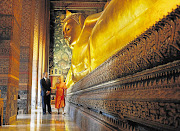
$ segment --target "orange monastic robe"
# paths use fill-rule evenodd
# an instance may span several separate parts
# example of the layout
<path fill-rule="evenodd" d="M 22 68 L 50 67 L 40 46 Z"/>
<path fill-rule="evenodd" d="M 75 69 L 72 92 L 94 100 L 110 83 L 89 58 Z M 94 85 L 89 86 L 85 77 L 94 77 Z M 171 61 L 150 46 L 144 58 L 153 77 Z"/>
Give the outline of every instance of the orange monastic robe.
<path fill-rule="evenodd" d="M 65 82 L 57 84 L 56 85 L 56 90 L 57 88 L 56 94 L 55 107 L 55 108 L 59 109 L 60 108 L 65 107 L 64 91 L 65 90 L 67 89 L 66 84 Z"/>

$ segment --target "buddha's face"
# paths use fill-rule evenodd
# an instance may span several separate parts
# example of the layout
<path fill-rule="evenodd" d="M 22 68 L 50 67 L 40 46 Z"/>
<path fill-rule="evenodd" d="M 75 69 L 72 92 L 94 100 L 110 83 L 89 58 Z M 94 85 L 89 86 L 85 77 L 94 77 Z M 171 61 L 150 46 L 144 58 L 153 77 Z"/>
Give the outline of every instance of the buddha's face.
<path fill-rule="evenodd" d="M 80 34 L 81 30 L 81 28 L 79 24 L 73 19 L 70 19 L 66 21 L 64 25 L 63 30 L 64 37 L 68 45 L 72 50 L 74 46 L 75 45 L 78 38 Z"/>

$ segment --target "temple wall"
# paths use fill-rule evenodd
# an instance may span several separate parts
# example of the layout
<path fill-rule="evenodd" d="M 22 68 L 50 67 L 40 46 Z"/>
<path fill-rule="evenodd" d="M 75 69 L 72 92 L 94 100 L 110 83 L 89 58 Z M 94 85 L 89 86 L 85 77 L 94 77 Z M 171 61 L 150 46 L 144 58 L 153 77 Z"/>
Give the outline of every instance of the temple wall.
<path fill-rule="evenodd" d="M 63 21 L 65 17 L 65 14 L 63 14 L 63 11 L 53 11 L 55 10 L 51 11 L 50 19 L 50 33 L 51 31 L 50 39 L 49 56 L 49 69 L 50 75 L 52 78 L 58 76 L 63 75 L 65 79 L 66 77 L 71 64 L 71 60 L 72 54 L 71 50 L 66 43 L 63 36 L 63 32 L 62 29 L 63 25 Z M 54 86 L 53 84 L 52 86 Z"/>
<path fill-rule="evenodd" d="M 8 124 L 12 122 L 12 121 L 16 119 L 17 111 L 17 99 L 18 95 L 19 75 L 19 69 L 20 49 L 20 38 L 21 24 L 22 4 L 22 0 L 17 1 L 13 0 L 5 0 L 1 2 L 0 7 L 1 5 L 0 14 L 0 23 L 1 21 L 0 29 L 1 27 L 0 36 L 0 42 L 1 48 L 0 46 L 1 51 L 0 56 L 0 77 L 1 81 L 0 84 L 1 96 L 4 100 L 3 117 L 3 123 Z"/>
<path fill-rule="evenodd" d="M 180 7 L 173 11 L 173 12 L 158 22 L 132 41 L 89 74 L 68 89 L 67 102 L 67 109 L 71 117 L 79 126 L 83 130 L 95 130 L 93 129 L 102 130 L 128 130 L 132 131 L 141 130 L 139 131 L 160 130 L 166 131 L 173 130 L 180 130 L 180 101 L 179 97 L 180 79 L 180 24 Z M 89 125 L 92 125 L 89 129 Z M 93 126 L 94 123 L 96 127 Z"/>

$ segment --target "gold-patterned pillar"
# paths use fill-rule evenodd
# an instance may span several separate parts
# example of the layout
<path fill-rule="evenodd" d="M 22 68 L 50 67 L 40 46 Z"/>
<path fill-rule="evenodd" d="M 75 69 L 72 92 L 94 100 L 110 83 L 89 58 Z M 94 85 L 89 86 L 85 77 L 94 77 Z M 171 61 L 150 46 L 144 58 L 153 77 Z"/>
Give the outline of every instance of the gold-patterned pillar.
<path fill-rule="evenodd" d="M 50 8 L 49 7 L 50 4 L 49 0 L 41 0 L 41 5 L 40 10 L 41 8 L 40 17 L 40 22 L 39 20 L 40 25 L 39 32 L 40 30 L 39 41 L 39 50 L 38 65 L 39 63 L 38 68 L 38 91 L 37 95 L 38 97 L 37 102 L 37 106 L 40 107 L 41 105 L 41 97 L 40 93 L 41 89 L 40 84 L 40 79 L 42 78 L 43 74 L 43 72 L 49 71 L 47 70 L 48 64 L 48 51 L 49 43 L 48 38 L 49 40 L 49 34 L 47 33 L 49 29 L 49 25 L 50 26 L 48 21 L 49 21 L 48 13 Z"/>
<path fill-rule="evenodd" d="M 1 97 L 4 98 L 3 118 L 3 122 L 4 124 L 8 124 L 15 120 L 17 115 L 17 98 L 18 94 L 19 78 L 19 68 L 20 48 L 20 42 L 21 24 L 22 4 L 22 0 L 4 0 L 0 2 L 0 54 L 0 83 Z"/>
<path fill-rule="evenodd" d="M 23 112 L 24 113 L 29 113 L 31 108 L 31 96 L 32 78 L 32 56 L 33 36 L 34 24 L 31 23 L 34 23 L 34 5 L 33 0 L 23 0 L 22 7 L 22 22 L 21 29 L 20 48 L 20 68 L 19 79 L 20 77 L 19 83 L 19 87 L 18 96 L 19 94 L 18 105 L 19 111 Z"/>

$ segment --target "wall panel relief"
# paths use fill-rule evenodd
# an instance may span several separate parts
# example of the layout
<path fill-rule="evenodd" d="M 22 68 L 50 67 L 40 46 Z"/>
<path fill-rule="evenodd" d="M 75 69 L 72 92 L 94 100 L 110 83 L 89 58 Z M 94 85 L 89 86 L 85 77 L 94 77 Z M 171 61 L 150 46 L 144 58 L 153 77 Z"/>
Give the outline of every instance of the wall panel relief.
<path fill-rule="evenodd" d="M 79 108 L 84 113 L 88 114 L 91 117 L 101 122 L 110 129 L 117 130 L 128 130 L 133 131 L 138 130 L 142 131 L 157 130 L 163 131 L 176 130 L 180 129 L 180 76 L 180 6 L 175 10 L 139 36 L 118 52 L 78 82 L 68 89 L 68 96 L 67 100 L 70 105 L 69 107 L 69 111 L 72 116 L 76 116 L 71 112 Z M 85 123 L 85 125 L 89 123 Z"/>

